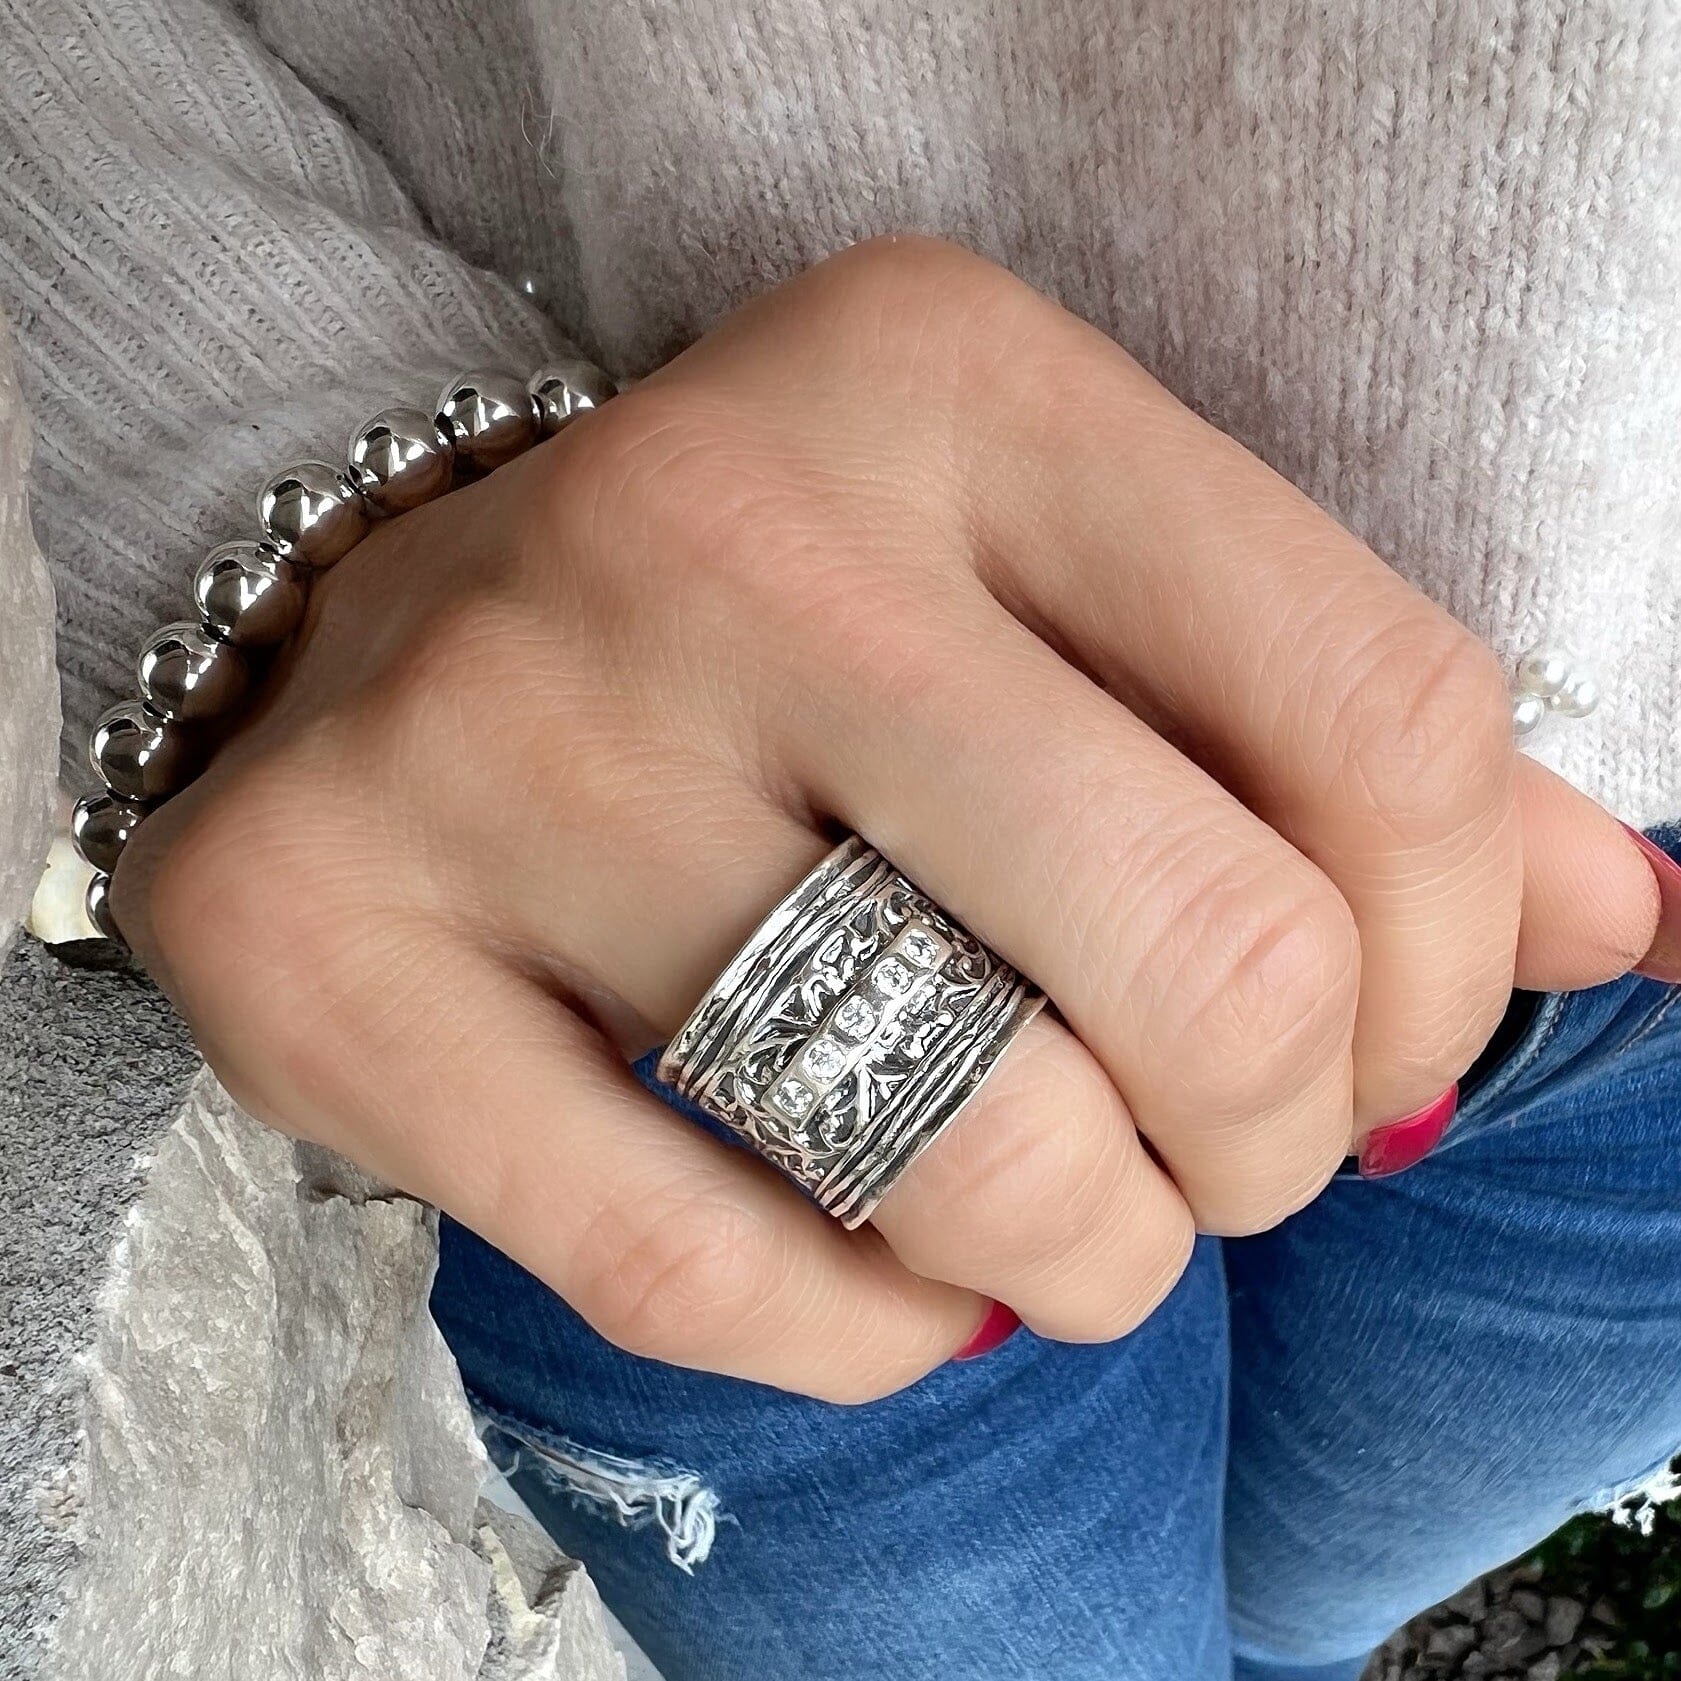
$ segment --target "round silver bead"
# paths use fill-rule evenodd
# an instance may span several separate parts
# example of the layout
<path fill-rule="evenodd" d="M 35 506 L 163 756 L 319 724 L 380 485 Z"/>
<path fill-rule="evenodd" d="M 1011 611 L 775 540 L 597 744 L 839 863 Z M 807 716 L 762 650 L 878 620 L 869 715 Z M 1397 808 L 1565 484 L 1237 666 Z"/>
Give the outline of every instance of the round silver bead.
<path fill-rule="evenodd" d="M 146 808 L 136 802 L 107 794 L 95 794 L 78 800 L 72 814 L 70 828 L 72 841 L 78 853 L 93 868 L 108 875 L 113 871 L 123 850 L 146 814 Z"/>
<path fill-rule="evenodd" d="M 275 548 L 244 541 L 221 545 L 204 558 L 195 575 L 192 592 L 205 627 L 218 639 L 240 648 L 267 647 L 283 641 L 300 623 L 308 600 L 305 582 Z"/>
<path fill-rule="evenodd" d="M 1561 716 L 1578 719 L 1587 717 L 1597 709 L 1601 698 L 1598 685 L 1591 676 L 1580 672 L 1572 672 L 1561 687 L 1547 702 L 1550 708 Z"/>
<path fill-rule="evenodd" d="M 477 471 L 490 472 L 518 456 L 538 441 L 540 434 L 536 401 L 519 379 L 503 373 L 477 372 L 456 378 L 440 397 L 436 418 L 439 429 L 450 442 L 459 458 Z"/>
<path fill-rule="evenodd" d="M 198 769 L 199 753 L 182 727 L 166 719 L 138 700 L 129 700 L 110 708 L 96 723 L 89 740 L 89 756 L 92 767 L 114 794 L 147 803 L 167 798 L 189 782 Z"/>
<path fill-rule="evenodd" d="M 1572 666 L 1569 656 L 1561 650 L 1552 648 L 1537 648 L 1522 657 L 1518 665 L 1517 686 L 1520 692 L 1537 696 L 1544 700 L 1549 699 L 1560 692 L 1572 676 Z"/>
<path fill-rule="evenodd" d="M 116 923 L 110 904 L 110 880 L 107 874 L 96 873 L 90 880 L 86 890 L 85 903 L 88 918 L 101 935 L 127 949 L 127 943 Z"/>
<path fill-rule="evenodd" d="M 1518 695 L 1514 700 L 1512 710 L 1514 735 L 1520 739 L 1530 736 L 1545 719 L 1548 710 L 1546 702 L 1537 695 L 1527 693 Z"/>
<path fill-rule="evenodd" d="M 167 718 L 195 724 L 227 714 L 241 702 L 250 688 L 251 672 L 248 660 L 240 648 L 218 639 L 197 624 L 182 622 L 164 626 L 149 638 L 140 655 L 138 671 L 142 694 L 154 710 Z"/>
<path fill-rule="evenodd" d="M 350 443 L 348 457 L 350 478 L 370 505 L 384 515 L 394 515 L 422 505 L 450 489 L 454 470 L 454 448 L 433 416 L 413 407 L 392 407 L 381 411 L 357 431 Z"/>
<path fill-rule="evenodd" d="M 366 534 L 369 516 L 354 485 L 336 469 L 319 462 L 303 462 L 275 475 L 265 486 L 259 498 L 259 517 L 265 537 L 294 563 L 314 570 L 334 565 Z"/>
<path fill-rule="evenodd" d="M 581 414 L 602 406 L 618 393 L 616 384 L 604 371 L 582 358 L 568 358 L 541 369 L 529 382 L 528 389 L 539 406 L 543 435 L 551 436 L 561 431 Z"/>

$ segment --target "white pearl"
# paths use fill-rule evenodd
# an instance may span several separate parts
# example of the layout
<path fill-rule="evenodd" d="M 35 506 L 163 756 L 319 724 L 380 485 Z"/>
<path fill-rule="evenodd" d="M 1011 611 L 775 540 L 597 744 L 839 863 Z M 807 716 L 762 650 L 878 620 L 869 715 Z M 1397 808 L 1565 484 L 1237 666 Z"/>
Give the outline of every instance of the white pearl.
<path fill-rule="evenodd" d="M 1514 700 L 1512 711 L 1514 734 L 1521 739 L 1533 733 L 1543 721 L 1547 712 L 1547 703 L 1536 695 L 1523 693 Z"/>
<path fill-rule="evenodd" d="M 1573 671 L 1570 657 L 1560 649 L 1543 647 L 1532 650 L 1520 659 L 1516 683 L 1521 692 L 1549 699 L 1563 690 L 1572 679 Z"/>
<path fill-rule="evenodd" d="M 1587 674 L 1578 672 L 1572 674 L 1563 686 L 1548 702 L 1551 709 L 1563 716 L 1573 718 L 1585 718 L 1597 708 L 1600 700 L 1600 693 L 1597 683 Z"/>

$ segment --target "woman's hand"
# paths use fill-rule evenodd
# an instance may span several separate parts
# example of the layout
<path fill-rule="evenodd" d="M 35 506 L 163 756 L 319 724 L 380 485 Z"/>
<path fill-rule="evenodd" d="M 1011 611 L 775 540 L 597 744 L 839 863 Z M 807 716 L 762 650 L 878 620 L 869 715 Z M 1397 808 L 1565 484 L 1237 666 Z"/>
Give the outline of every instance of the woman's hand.
<path fill-rule="evenodd" d="M 997 1297 L 1045 1336 L 1103 1340 L 1139 1324 L 1179 1276 L 1195 1231 L 1256 1232 L 1310 1200 L 1365 1133 L 1427 1104 L 1461 1075 L 1498 1023 L 1512 986 L 1575 987 L 1618 975 L 1647 950 L 1658 911 L 1649 867 L 1611 818 L 1514 753 L 1506 682 L 1488 651 L 1269 470 L 1174 401 L 1111 343 L 986 262 L 924 240 L 857 247 L 751 306 L 646 383 L 490 479 L 380 528 L 315 591 L 309 625 L 268 705 L 195 786 L 146 823 L 115 878 L 117 915 L 246 1106 L 448 1209 L 546 1280 L 607 1336 L 634 1351 L 845 1401 L 883 1395 L 948 1358 Z M 690 1127 L 638 1087 L 625 1063 L 672 1032 L 758 920 L 831 845 L 835 824 L 858 830 L 1052 996 L 1066 1025 L 1041 1017 L 954 1127 L 918 1160 L 862 1234 L 844 1233 L 767 1167 Z"/>

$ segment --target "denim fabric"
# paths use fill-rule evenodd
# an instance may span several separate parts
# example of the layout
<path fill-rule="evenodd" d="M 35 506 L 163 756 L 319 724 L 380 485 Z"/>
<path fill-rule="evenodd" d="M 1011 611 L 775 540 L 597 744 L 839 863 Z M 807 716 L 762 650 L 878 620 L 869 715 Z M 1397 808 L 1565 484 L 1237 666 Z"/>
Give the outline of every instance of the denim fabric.
<path fill-rule="evenodd" d="M 1545 1535 L 1574 1512 L 1607 1505 L 1654 1478 L 1681 1443 L 1681 991 L 1631 979 L 1592 992 L 1528 1002 L 1514 1040 L 1471 1084 L 1445 1146 L 1412 1173 L 1368 1185 L 1346 1171 L 1313 1206 L 1263 1238 L 1202 1243 L 1180 1288 L 1142 1331 L 1112 1346 L 1066 1347 L 1019 1333 L 998 1351 L 867 1408 L 840 1409 L 618 1353 L 535 1281 L 459 1227 L 448 1227 L 434 1306 L 518 1488 L 671 1681 L 1355 1681 L 1371 1648 L 1402 1621 Z"/>

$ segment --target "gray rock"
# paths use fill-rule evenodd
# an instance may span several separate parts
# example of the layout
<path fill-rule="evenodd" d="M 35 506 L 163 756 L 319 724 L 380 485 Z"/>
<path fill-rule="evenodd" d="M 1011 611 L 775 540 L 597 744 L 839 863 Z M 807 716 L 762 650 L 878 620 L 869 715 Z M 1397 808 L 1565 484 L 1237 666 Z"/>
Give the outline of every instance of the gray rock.
<path fill-rule="evenodd" d="M 161 1150 L 129 1231 L 96 1348 L 88 1434 L 87 1564 L 61 1628 L 53 1677 L 259 1674 L 277 1681 L 346 1681 L 371 1673 L 472 1681 L 489 1658 L 496 1681 L 552 1676 L 607 1681 L 623 1674 L 603 1635 L 594 1589 L 527 1524 L 513 1551 L 478 1498 L 486 1467 L 452 1360 L 426 1310 L 436 1251 L 435 1215 L 406 1198 L 377 1194 L 358 1173 L 329 1165 L 243 1117 L 206 1074 Z"/>
<path fill-rule="evenodd" d="M 1445 1602 L 1446 1609 L 1471 1622 L 1479 1622 L 1487 1612 L 1489 1601 L 1487 1581 L 1479 1579 L 1460 1591 Z"/>
<path fill-rule="evenodd" d="M 1527 1672 L 1527 1681 L 1558 1681 L 1563 1672 L 1563 1659 L 1556 1650 L 1543 1655 L 1531 1664 Z"/>
<path fill-rule="evenodd" d="M 1482 1646 L 1497 1662 L 1504 1661 L 1505 1648 L 1514 1646 L 1529 1633 L 1529 1623 L 1522 1613 L 1508 1603 L 1502 1603 L 1491 1611 L 1482 1625 Z"/>
<path fill-rule="evenodd" d="M 23 937 L 0 969 L 0 1677 L 35 1676 L 74 1555 L 73 1522 L 78 1497 L 69 1472 L 79 1458 L 82 1403 L 79 1357 L 94 1341 L 97 1310 L 124 1219 L 143 1183 L 143 1165 L 169 1127 L 198 1065 L 184 1028 L 157 993 L 127 965 L 74 971 L 30 937 Z"/>
<path fill-rule="evenodd" d="M 88 1363 L 85 1460 L 75 1475 L 81 1557 L 45 1675 L 48 1681 L 134 1681 L 171 1672 L 201 1676 L 260 1675 L 286 1681 L 376 1673 L 471 1681 L 484 1654 L 489 1568 L 470 1545 L 482 1463 L 445 1349 L 423 1310 L 434 1256 L 427 1212 L 410 1202 L 301 1194 L 293 1145 L 242 1117 L 206 1074 L 160 1148 L 115 1257 Z"/>
<path fill-rule="evenodd" d="M 58 1468 L 30 1526 L 58 1549 L 57 1627 L 0 1673 L 49 1681 L 147 1681 L 164 1674 L 277 1681 L 359 1681 L 386 1675 L 435 1681 L 623 1681 L 592 1586 L 529 1524 L 514 1545 L 478 1502 L 486 1465 L 451 1358 L 425 1308 L 436 1254 L 435 1215 L 249 1121 L 205 1073 L 160 1143 L 125 1213 L 81 1362 L 83 1452 Z M 34 1599 L 27 1617 L 46 1626 L 45 1601 Z M 22 1626 L 21 1605 L 12 1605 L 0 1625 Z"/>
<path fill-rule="evenodd" d="M 0 958 L 4 955 L 26 911 L 45 857 L 54 821 L 60 711 L 55 659 L 54 601 L 47 573 L 33 536 L 27 498 L 30 438 L 17 385 L 9 337 L 0 323 Z"/>
<path fill-rule="evenodd" d="M 527 1681 L 551 1677 L 558 1681 L 626 1681 L 626 1662 L 603 1638 L 604 1613 L 597 1594 L 582 1566 L 560 1555 L 546 1534 L 526 1519 L 488 1502 L 481 1502 L 476 1546 L 491 1568 L 490 1620 L 491 1638 L 478 1681 Z"/>
<path fill-rule="evenodd" d="M 1623 1627 L 1623 1619 L 1615 1604 L 1609 1598 L 1600 1598 L 1590 1607 L 1589 1616 L 1591 1620 L 1602 1628 L 1615 1631 Z"/>
<path fill-rule="evenodd" d="M 1510 1594 L 1508 1602 L 1530 1622 L 1539 1625 L 1544 1621 L 1546 1610 L 1546 1599 L 1544 1595 L 1533 1588 L 1517 1588 Z"/>
<path fill-rule="evenodd" d="M 1469 1624 L 1452 1623 L 1434 1629 L 1427 1637 L 1423 1650 L 1425 1657 L 1444 1659 L 1451 1663 L 1461 1659 L 1477 1645 L 1478 1637 L 1476 1629 Z"/>
<path fill-rule="evenodd" d="M 1555 1647 L 1565 1647 L 1574 1641 L 1581 1628 L 1585 1613 L 1580 1602 L 1569 1597 L 1554 1595 L 1547 1600 L 1543 1626 L 1548 1640 Z"/>
<path fill-rule="evenodd" d="M 1481 1648 L 1497 1667 L 1525 1665 L 1545 1650 L 1548 1644 L 1544 1633 L 1519 1609 L 1508 1602 L 1492 1611 L 1482 1626 Z"/>

